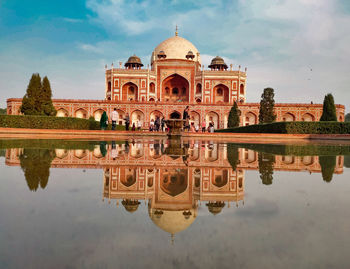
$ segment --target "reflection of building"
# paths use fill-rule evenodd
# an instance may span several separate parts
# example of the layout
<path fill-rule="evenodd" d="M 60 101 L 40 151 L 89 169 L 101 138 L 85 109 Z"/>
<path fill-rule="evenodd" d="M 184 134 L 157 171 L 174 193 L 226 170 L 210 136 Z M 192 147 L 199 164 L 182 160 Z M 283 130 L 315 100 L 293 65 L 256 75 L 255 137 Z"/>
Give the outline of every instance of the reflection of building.
<path fill-rule="evenodd" d="M 214 122 L 215 128 L 226 128 L 229 110 L 236 100 L 242 113 L 241 120 L 241 125 L 250 125 L 258 122 L 259 104 L 255 103 L 246 103 L 246 90 L 247 77 L 246 70 L 242 71 L 240 66 L 233 68 L 231 64 L 229 68 L 221 57 L 215 57 L 209 66 L 209 70 L 205 70 L 201 62 L 200 53 L 193 44 L 177 34 L 162 42 L 153 50 L 150 65 L 143 69 L 141 59 L 135 55 L 130 57 L 123 67 L 121 62 L 117 68 L 113 66 L 105 71 L 105 100 L 87 100 L 55 99 L 53 103 L 58 112 L 56 116 L 69 117 L 88 118 L 92 115 L 98 121 L 105 110 L 109 116 L 115 107 L 119 110 L 119 124 L 122 124 L 125 113 L 129 113 L 131 122 L 141 121 L 144 128 L 148 127 L 150 120 L 158 115 L 167 118 L 180 118 L 186 105 L 190 106 L 192 121 L 198 124 L 204 120 Z M 321 115 L 322 109 L 322 104 L 276 104 L 275 108 L 278 121 L 318 121 Z M 19 114 L 21 99 L 7 99 L 7 114 Z M 337 104 L 337 114 L 339 121 L 344 121 L 345 107 Z"/>
<path fill-rule="evenodd" d="M 185 229 L 190 226 L 197 216 L 198 201 L 207 201 L 207 206 L 209 211 L 214 214 L 218 214 L 227 203 L 234 202 L 238 205 L 238 201 L 243 200 L 244 194 L 244 172 L 241 170 L 233 171 L 231 167 L 213 168 L 209 166 L 199 167 L 183 167 L 179 168 L 171 167 L 159 167 L 155 166 L 147 168 L 143 167 L 133 167 L 123 166 L 119 167 L 104 168 L 104 191 L 103 195 L 108 201 L 115 200 L 120 201 L 128 212 L 135 212 L 141 200 L 148 201 L 148 208 L 149 216 L 156 225 L 165 231 L 174 234 Z"/>
<path fill-rule="evenodd" d="M 207 166 L 215 168 L 231 167 L 227 155 L 227 145 L 212 141 L 182 140 L 182 147 L 186 149 L 186 158 L 172 155 L 166 150 L 169 146 L 167 139 L 150 139 L 148 140 L 135 140 L 126 144 L 122 144 L 108 145 L 107 153 L 103 156 L 100 145 L 96 145 L 92 151 L 79 149 L 72 150 L 64 149 L 55 149 L 56 157 L 52 162 L 51 167 L 74 168 L 102 168 L 118 166 L 137 167 L 189 167 L 196 167 Z M 276 155 L 275 159 L 274 170 L 291 171 L 308 171 L 314 173 L 321 172 L 318 156 L 292 156 Z M 243 148 L 239 148 L 239 162 L 236 168 L 247 170 L 257 170 L 259 165 L 258 162 L 258 153 L 253 150 Z M 19 165 L 19 156 L 22 149 L 16 148 L 6 150 L 6 165 Z M 335 169 L 334 173 L 343 173 L 344 156 L 337 156 Z"/>
<path fill-rule="evenodd" d="M 212 215 L 218 214 L 231 203 L 239 204 L 244 198 L 244 184 L 245 170 L 254 169 L 259 169 L 258 153 L 252 150 L 243 148 L 234 148 L 238 161 L 237 169 L 233 171 L 228 158 L 233 158 L 232 148 L 226 145 L 209 141 L 185 140 L 179 140 L 175 142 L 165 139 L 151 139 L 147 140 L 133 140 L 127 143 L 114 143 L 107 145 L 103 142 L 88 150 L 76 149 L 72 150 L 60 149 L 55 150 L 56 158 L 51 162 L 51 167 L 62 168 L 96 168 L 103 169 L 103 199 L 122 205 L 130 213 L 137 211 L 141 202 L 148 203 L 148 213 L 153 223 L 163 230 L 173 235 L 189 227 L 196 219 L 201 201 Z M 322 172 L 318 156 L 275 156 L 275 163 L 270 165 L 274 170 L 295 171 Z M 20 165 L 19 157 L 24 149 L 19 148 L 6 150 L 6 165 Z M 334 173 L 343 173 L 343 156 L 336 156 L 335 161 Z"/>

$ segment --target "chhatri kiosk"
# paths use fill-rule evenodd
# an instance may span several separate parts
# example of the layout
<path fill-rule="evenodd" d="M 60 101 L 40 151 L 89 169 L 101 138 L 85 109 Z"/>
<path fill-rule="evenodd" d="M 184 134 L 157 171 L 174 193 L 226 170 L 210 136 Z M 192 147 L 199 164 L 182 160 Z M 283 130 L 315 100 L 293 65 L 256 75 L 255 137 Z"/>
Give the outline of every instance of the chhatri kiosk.
<path fill-rule="evenodd" d="M 131 56 L 124 64 L 120 62 L 118 67 L 112 66 L 105 69 L 105 89 L 104 100 L 53 99 L 53 103 L 58 112 L 57 117 L 68 117 L 88 118 L 92 115 L 98 121 L 105 110 L 109 116 L 115 107 L 119 113 L 119 124 L 124 124 L 124 114 L 129 113 L 131 124 L 140 120 L 144 128 L 148 128 L 150 120 L 158 115 L 168 119 L 181 118 L 185 107 L 189 105 L 191 120 L 196 124 L 200 124 L 204 119 L 207 123 L 214 122 L 215 129 L 227 127 L 228 114 L 233 104 L 237 102 L 241 111 L 240 125 L 249 125 L 258 123 L 259 103 L 246 103 L 246 92 L 247 74 L 246 69 L 242 70 L 240 66 L 227 65 L 222 57 L 216 56 L 206 70 L 202 64 L 199 51 L 191 42 L 179 36 L 176 30 L 175 35 L 161 42 L 153 51 L 149 65 L 145 68 L 140 58 L 135 55 Z M 278 103 L 274 106 L 278 121 L 318 121 L 322 113 L 322 104 L 296 104 Z M 12 98 L 7 100 L 7 114 L 20 114 L 21 98 Z M 336 105 L 338 120 L 344 121 L 345 108 L 341 105 Z"/>

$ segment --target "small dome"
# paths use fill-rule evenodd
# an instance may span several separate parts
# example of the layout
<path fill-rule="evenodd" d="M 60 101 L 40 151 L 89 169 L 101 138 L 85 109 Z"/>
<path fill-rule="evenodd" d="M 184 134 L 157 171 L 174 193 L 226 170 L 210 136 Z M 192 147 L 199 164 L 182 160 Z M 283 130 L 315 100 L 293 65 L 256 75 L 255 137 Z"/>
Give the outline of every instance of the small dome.
<path fill-rule="evenodd" d="M 208 207 L 209 212 L 210 212 L 214 215 L 216 215 L 220 213 L 225 205 L 225 203 L 223 202 L 210 202 L 205 205 Z"/>
<path fill-rule="evenodd" d="M 143 65 L 140 58 L 134 54 L 133 56 L 130 56 L 128 60 L 125 64 L 125 66 L 127 66 L 131 64 L 135 64 L 139 66 L 143 66 Z"/>
<path fill-rule="evenodd" d="M 122 204 L 126 210 L 127 211 L 131 213 L 135 212 L 137 210 L 140 203 L 140 202 L 136 200 L 131 200 L 127 199 L 122 201 Z"/>
<path fill-rule="evenodd" d="M 210 63 L 209 68 L 213 68 L 224 67 L 222 68 L 227 69 L 227 66 L 225 62 L 224 63 L 224 59 L 218 56 L 216 56 L 216 57 L 212 59 L 211 64 Z"/>

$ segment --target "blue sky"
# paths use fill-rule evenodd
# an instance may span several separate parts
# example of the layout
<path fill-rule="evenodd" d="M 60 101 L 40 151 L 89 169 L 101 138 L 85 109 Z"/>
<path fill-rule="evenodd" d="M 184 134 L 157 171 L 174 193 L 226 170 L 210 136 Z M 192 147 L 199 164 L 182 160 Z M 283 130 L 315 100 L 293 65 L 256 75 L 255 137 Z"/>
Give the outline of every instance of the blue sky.
<path fill-rule="evenodd" d="M 32 72 L 39 72 L 42 76 L 47 75 L 51 81 L 54 98 L 104 99 L 104 65 L 126 60 L 132 53 L 140 56 L 144 64 L 148 64 L 152 50 L 162 41 L 174 34 L 175 25 L 179 24 L 179 34 L 192 42 L 200 51 L 203 63 L 207 67 L 211 59 L 217 55 L 223 56 L 227 63 L 248 68 L 247 102 L 259 102 L 262 89 L 269 86 L 275 88 L 276 102 L 322 102 L 325 93 L 332 92 L 336 102 L 350 106 L 350 26 L 350 2 L 345 0 L 245 0 L 227 1 L 223 0 L 207 1 L 176 0 L 172 1 L 151 0 L 77 0 L 73 1 L 15 0 L 0 0 L 0 106 L 5 107 L 7 97 L 23 97 Z"/>

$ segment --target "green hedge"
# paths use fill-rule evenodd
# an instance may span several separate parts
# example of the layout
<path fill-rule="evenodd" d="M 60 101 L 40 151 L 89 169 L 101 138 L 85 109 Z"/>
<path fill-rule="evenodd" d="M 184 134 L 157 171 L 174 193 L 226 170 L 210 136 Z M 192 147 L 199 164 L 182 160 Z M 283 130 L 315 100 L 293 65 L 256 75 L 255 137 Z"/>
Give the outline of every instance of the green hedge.
<path fill-rule="evenodd" d="M 40 116 L 18 115 L 0 115 L 0 127 L 11 128 L 19 128 L 42 129 L 68 129 L 91 130 L 96 130 L 100 129 L 99 122 L 92 120 L 83 119 L 67 117 L 58 117 Z"/>
<path fill-rule="evenodd" d="M 350 134 L 350 122 L 273 122 L 275 123 L 263 124 L 259 124 L 240 127 L 234 128 L 217 130 L 216 132 L 237 133 L 268 133 L 291 134 Z"/>
<path fill-rule="evenodd" d="M 11 128 L 19 128 L 42 129 L 66 129 L 89 130 L 100 130 L 100 123 L 92 118 L 88 119 L 90 120 L 70 117 L 58 117 L 40 116 L 18 115 L 0 115 L 0 127 Z M 125 126 L 118 125 L 116 129 L 119 130 L 125 130 Z M 109 124 L 107 130 L 111 130 L 111 124 Z"/>

